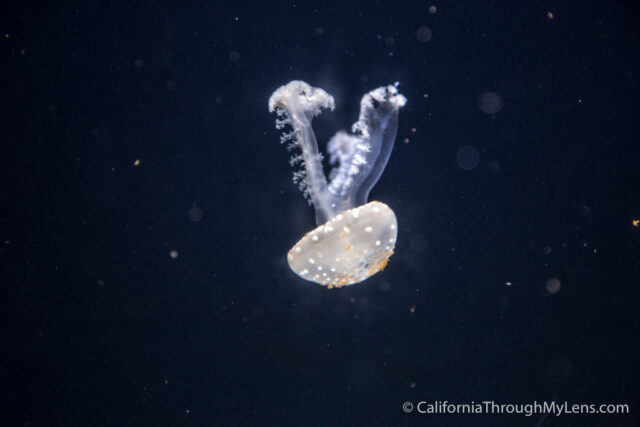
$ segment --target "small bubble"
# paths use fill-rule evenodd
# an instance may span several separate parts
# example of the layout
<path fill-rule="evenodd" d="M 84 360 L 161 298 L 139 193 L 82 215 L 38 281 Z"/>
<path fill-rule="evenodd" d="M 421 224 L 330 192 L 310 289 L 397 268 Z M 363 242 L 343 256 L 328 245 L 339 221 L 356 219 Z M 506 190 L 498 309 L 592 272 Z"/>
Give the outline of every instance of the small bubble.
<path fill-rule="evenodd" d="M 200 221 L 203 215 L 203 213 L 202 209 L 194 205 L 193 207 L 188 210 L 187 215 L 190 220 L 194 222 Z"/>
<path fill-rule="evenodd" d="M 392 47 L 395 43 L 395 39 L 393 37 L 389 36 L 385 38 L 385 45 L 388 47 Z"/>
<path fill-rule="evenodd" d="M 465 146 L 460 148 L 456 156 L 456 160 L 459 167 L 466 170 L 472 170 L 476 168 L 479 164 L 480 158 L 478 150 L 471 146 Z"/>
<path fill-rule="evenodd" d="M 479 109 L 483 112 L 487 114 L 495 114 L 502 110 L 503 106 L 503 101 L 501 97 L 497 93 L 493 92 L 485 92 L 478 95 L 477 100 L 477 104 Z"/>
<path fill-rule="evenodd" d="M 104 279 L 99 279 L 97 282 L 98 286 L 105 286 L 106 282 Z"/>
<path fill-rule="evenodd" d="M 416 387 L 416 383 L 415 381 L 411 381 L 409 384 L 410 389 L 411 388 L 415 388 Z"/>
<path fill-rule="evenodd" d="M 561 282 L 556 278 L 551 278 L 546 281 L 546 287 L 547 291 L 551 294 L 556 294 L 561 288 Z"/>
<path fill-rule="evenodd" d="M 238 60 L 240 55 L 237 51 L 230 51 L 228 56 L 229 60 L 230 60 L 234 62 Z"/>
<path fill-rule="evenodd" d="M 140 59 L 138 59 L 134 62 L 134 66 L 139 69 L 141 69 L 144 65 L 144 61 Z"/>
<path fill-rule="evenodd" d="M 547 246 L 543 249 L 543 253 L 546 255 L 552 254 L 551 253 L 552 251 L 551 247 Z"/>
<path fill-rule="evenodd" d="M 580 213 L 585 216 L 590 214 L 591 209 L 589 206 L 585 205 L 584 205 L 580 207 Z"/>
<path fill-rule="evenodd" d="M 437 9 L 435 5 L 433 5 L 429 7 L 429 13 L 431 14 L 435 14 L 437 11 Z"/>
<path fill-rule="evenodd" d="M 421 43 L 425 43 L 431 40 L 432 36 L 432 30 L 425 26 L 421 26 L 416 32 L 416 37 Z"/>
<path fill-rule="evenodd" d="M 501 166 L 499 162 L 495 160 L 493 160 L 489 162 L 488 167 L 490 173 L 496 173 L 500 171 L 501 167 Z"/>

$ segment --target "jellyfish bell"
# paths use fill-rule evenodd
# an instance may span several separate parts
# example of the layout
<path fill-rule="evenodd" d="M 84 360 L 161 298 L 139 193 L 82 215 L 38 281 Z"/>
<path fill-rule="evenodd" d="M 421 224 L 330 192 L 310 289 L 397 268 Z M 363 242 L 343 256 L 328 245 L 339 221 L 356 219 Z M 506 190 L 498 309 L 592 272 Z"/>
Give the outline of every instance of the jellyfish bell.
<path fill-rule="evenodd" d="M 367 203 L 369 193 L 380 177 L 390 157 L 397 131 L 399 109 L 406 104 L 406 98 L 397 91 L 398 84 L 380 87 L 367 93 L 361 98 L 359 120 L 353 124 L 351 134 L 340 130 L 328 143 L 329 163 L 333 167 L 328 180 L 323 171 L 322 158 L 311 125 L 313 119 L 324 109 L 334 109 L 334 98 L 324 90 L 313 87 L 302 81 L 294 80 L 274 91 L 268 102 L 269 110 L 277 114 L 276 128 L 283 130 L 281 141 L 293 154 L 289 162 L 296 170 L 293 179 L 315 210 L 317 228 L 305 235 L 288 253 L 288 265 L 301 278 L 330 287 L 338 287 L 361 282 L 384 268 L 393 252 L 397 235 L 397 222 L 395 214 L 386 204 L 376 201 Z"/>
<path fill-rule="evenodd" d="M 344 211 L 307 234 L 290 250 L 287 257 L 290 268 L 301 278 L 330 287 L 339 287 L 361 282 L 385 268 L 389 258 L 393 253 L 397 236 L 397 219 L 392 209 L 382 202 L 372 201 L 362 206 Z"/>

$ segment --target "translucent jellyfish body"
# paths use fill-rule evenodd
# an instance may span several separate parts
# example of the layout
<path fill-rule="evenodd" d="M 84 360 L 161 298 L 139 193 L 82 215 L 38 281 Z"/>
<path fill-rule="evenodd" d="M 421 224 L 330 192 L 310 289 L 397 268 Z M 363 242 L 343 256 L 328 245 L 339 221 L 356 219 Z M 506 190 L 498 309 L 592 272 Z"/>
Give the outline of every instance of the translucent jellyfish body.
<path fill-rule="evenodd" d="M 397 84 L 375 89 L 364 95 L 361 101 L 359 119 L 352 127 L 352 133 L 338 132 L 327 144 L 329 162 L 333 167 L 328 182 L 323 171 L 322 158 L 311 125 L 312 120 L 324 108 L 334 109 L 334 98 L 322 89 L 313 87 L 302 81 L 293 81 L 275 90 L 269 100 L 269 111 L 277 113 L 276 127 L 283 130 L 281 140 L 293 154 L 289 163 L 295 168 L 293 180 L 315 208 L 317 228 L 308 233 L 290 250 L 287 258 L 290 268 L 302 278 L 330 287 L 338 287 L 361 282 L 385 267 L 394 250 L 397 234 L 397 222 L 395 214 L 386 204 L 375 201 L 367 203 L 369 193 L 380 177 L 391 154 L 397 131 L 399 109 L 406 104 L 406 98 L 397 92 Z"/>

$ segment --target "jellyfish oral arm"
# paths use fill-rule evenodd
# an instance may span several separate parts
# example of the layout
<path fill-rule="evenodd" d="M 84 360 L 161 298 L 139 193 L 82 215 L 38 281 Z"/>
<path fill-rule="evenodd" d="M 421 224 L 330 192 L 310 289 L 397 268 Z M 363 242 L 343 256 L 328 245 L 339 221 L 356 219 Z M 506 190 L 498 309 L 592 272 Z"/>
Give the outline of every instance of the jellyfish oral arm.
<path fill-rule="evenodd" d="M 352 135 L 340 130 L 327 144 L 327 150 L 330 156 L 330 163 L 335 166 L 331 173 L 331 182 L 328 184 L 322 168 L 322 159 L 311 124 L 313 118 L 321 113 L 322 109 L 334 109 L 334 98 L 322 89 L 313 87 L 302 81 L 292 81 L 274 91 L 269 100 L 269 110 L 277 114 L 276 128 L 289 130 L 281 135 L 281 142 L 286 143 L 289 150 L 299 149 L 300 153 L 293 155 L 290 161 L 291 165 L 300 168 L 294 172 L 293 179 L 305 196 L 313 205 L 316 211 L 316 221 L 319 226 L 344 210 L 353 208 L 366 203 L 369 192 L 379 179 L 391 154 L 397 131 L 398 110 L 406 104 L 406 98 L 397 92 L 397 84 L 375 89 L 364 95 L 361 101 L 359 119 L 352 127 Z"/>
<path fill-rule="evenodd" d="M 293 179 L 305 196 L 315 207 L 317 217 L 319 213 L 323 217 L 331 214 L 333 201 L 328 197 L 327 182 L 322 167 L 322 157 L 319 151 L 317 142 L 311 126 L 311 120 L 325 108 L 334 109 L 334 102 L 333 97 L 320 88 L 314 88 L 302 81 L 292 81 L 286 85 L 279 88 L 272 94 L 269 100 L 269 111 L 277 113 L 276 128 L 281 129 L 287 128 L 291 129 L 281 135 L 281 143 L 286 144 L 289 151 L 299 150 L 298 154 L 291 155 L 290 164 L 299 170 L 294 170 Z"/>
<path fill-rule="evenodd" d="M 399 108 L 406 104 L 406 98 L 397 92 L 397 84 L 375 89 L 362 97 L 359 120 L 352 126 L 352 130 L 357 137 L 359 145 L 367 147 L 365 151 L 361 169 L 354 179 L 350 190 L 351 206 L 359 206 L 367 202 L 369 193 L 380 177 L 390 157 L 394 144 L 397 132 Z"/>
<path fill-rule="evenodd" d="M 384 268 L 394 249 L 397 223 L 395 215 L 387 205 L 379 202 L 367 202 L 369 193 L 382 174 L 392 151 L 397 131 L 399 109 L 406 104 L 406 98 L 397 92 L 398 83 L 375 89 L 364 95 L 361 101 L 358 121 L 352 127 L 352 135 L 340 130 L 328 143 L 329 163 L 333 166 L 328 183 L 323 171 L 322 157 L 310 122 L 325 108 L 334 109 L 334 98 L 322 89 L 313 87 L 302 81 L 292 81 L 274 91 L 269 100 L 269 110 L 277 114 L 276 127 L 283 130 L 281 140 L 293 154 L 289 162 L 294 169 L 293 180 L 314 207 L 318 228 L 307 234 L 289 253 L 288 260 L 292 270 L 305 279 L 329 286 L 341 286 L 360 282 Z M 326 256 L 330 258 L 323 260 L 315 260 Z M 335 256 L 339 251 L 343 256 Z"/>

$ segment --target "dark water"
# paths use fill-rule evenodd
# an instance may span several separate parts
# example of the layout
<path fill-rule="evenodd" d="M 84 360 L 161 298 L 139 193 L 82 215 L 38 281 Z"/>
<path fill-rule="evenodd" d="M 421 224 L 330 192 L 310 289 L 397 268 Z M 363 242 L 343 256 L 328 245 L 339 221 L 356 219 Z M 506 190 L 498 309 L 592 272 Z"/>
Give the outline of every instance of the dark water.
<path fill-rule="evenodd" d="M 0 136 L 0 275 L 0 392 L 2 425 L 556 425 L 638 425 L 640 418 L 638 315 L 640 272 L 640 199 L 638 192 L 640 157 L 640 57 L 639 6 L 632 2 L 206 2 L 115 1 L 3 6 L 0 16 Z M 285 253 L 314 223 L 313 213 L 296 189 L 266 101 L 274 89 L 295 78 L 331 92 L 338 107 L 314 121 L 320 142 L 357 120 L 359 97 L 368 90 L 397 81 L 409 103 L 401 110 L 397 142 L 386 170 L 371 196 L 392 206 L 400 222 L 396 251 L 385 271 L 359 285 L 331 291 L 299 279 L 287 268 Z M 420 401 L 460 403 L 532 404 L 541 403 L 627 404 L 630 414 L 536 415 L 487 413 L 434 415 L 417 413 Z M 405 401 L 414 405 L 412 413 L 402 411 Z"/>

